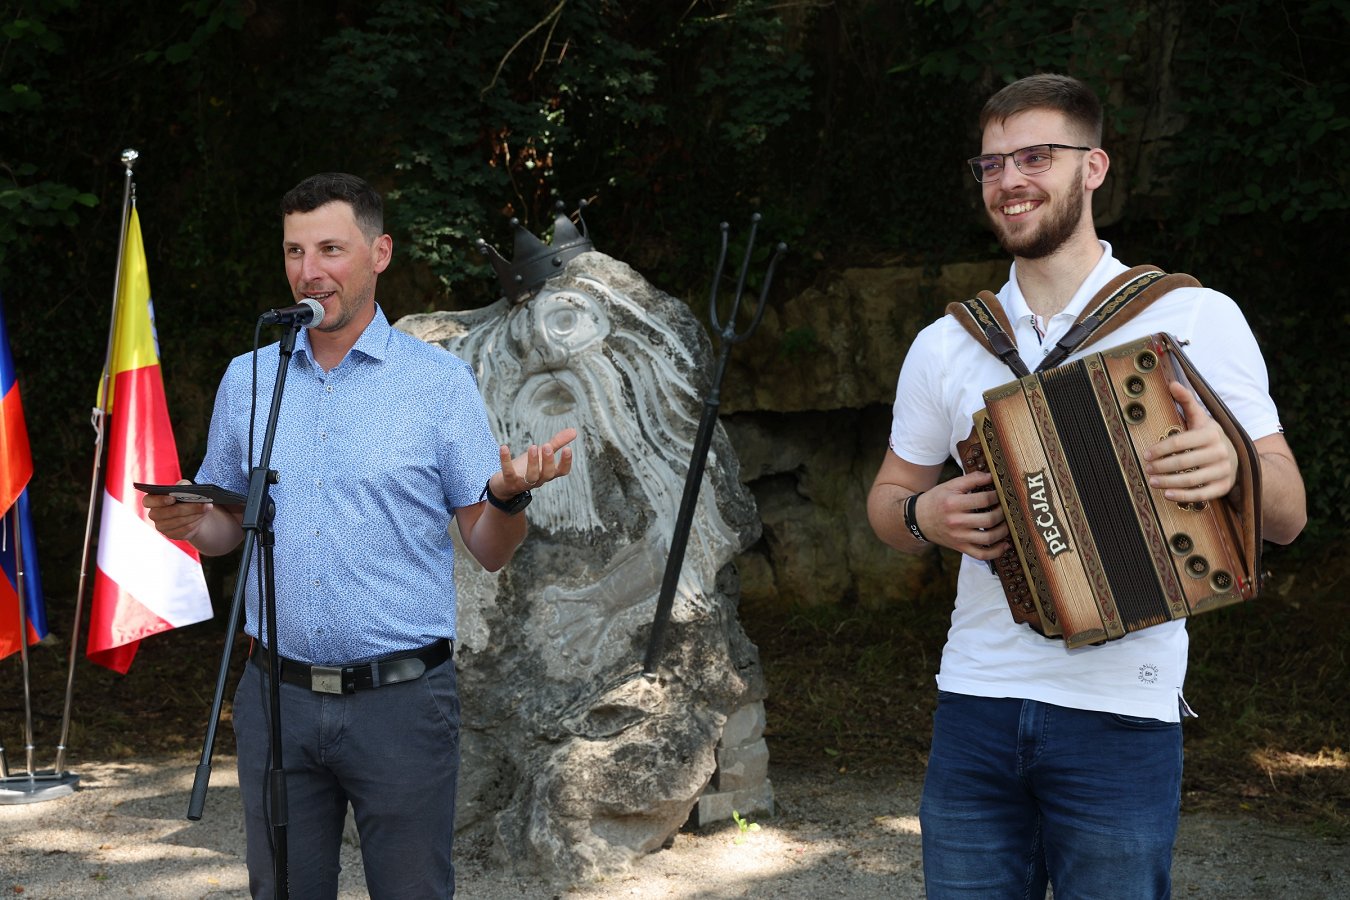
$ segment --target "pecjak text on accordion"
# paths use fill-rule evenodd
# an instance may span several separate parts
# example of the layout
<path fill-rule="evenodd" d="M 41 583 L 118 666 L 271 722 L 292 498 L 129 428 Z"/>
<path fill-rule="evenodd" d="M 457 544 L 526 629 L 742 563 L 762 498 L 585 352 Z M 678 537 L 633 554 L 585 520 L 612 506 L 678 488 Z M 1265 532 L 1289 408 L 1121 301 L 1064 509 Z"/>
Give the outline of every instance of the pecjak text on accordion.
<path fill-rule="evenodd" d="M 1070 648 L 1117 639 L 1140 629 L 1216 609 L 1254 597 L 1260 589 L 1259 462 L 1252 442 L 1170 335 L 1157 333 L 985 391 L 985 408 L 976 413 L 972 436 L 957 447 L 965 471 L 989 470 L 1009 527 L 1011 548 L 991 565 L 1003 585 L 1014 618 L 1047 636 L 1062 638 Z M 1188 386 L 1229 437 L 1239 456 L 1237 484 L 1227 497 L 1208 502 L 1176 503 L 1148 485 L 1142 451 L 1186 427 L 1167 386 L 1170 380 Z"/>

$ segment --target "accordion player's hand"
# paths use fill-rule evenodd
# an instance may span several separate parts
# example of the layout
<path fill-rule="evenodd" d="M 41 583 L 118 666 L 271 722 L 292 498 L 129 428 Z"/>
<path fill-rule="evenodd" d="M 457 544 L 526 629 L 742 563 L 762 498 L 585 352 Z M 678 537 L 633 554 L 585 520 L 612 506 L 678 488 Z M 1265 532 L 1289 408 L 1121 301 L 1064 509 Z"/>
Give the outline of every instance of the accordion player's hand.
<path fill-rule="evenodd" d="M 925 493 L 918 503 L 923 528 L 929 540 L 981 560 L 997 559 L 1007 548 L 1009 532 L 1003 511 L 993 490 L 993 478 L 988 472 L 971 472 L 943 482 Z"/>
<path fill-rule="evenodd" d="M 1169 389 L 1185 421 L 1185 429 L 1164 439 L 1144 452 L 1145 468 L 1151 487 L 1162 490 L 1166 500 L 1182 503 L 1213 500 L 1227 495 L 1234 486 L 1238 470 L 1237 452 L 1222 429 L 1189 389 L 1176 382 L 1169 382 Z"/>

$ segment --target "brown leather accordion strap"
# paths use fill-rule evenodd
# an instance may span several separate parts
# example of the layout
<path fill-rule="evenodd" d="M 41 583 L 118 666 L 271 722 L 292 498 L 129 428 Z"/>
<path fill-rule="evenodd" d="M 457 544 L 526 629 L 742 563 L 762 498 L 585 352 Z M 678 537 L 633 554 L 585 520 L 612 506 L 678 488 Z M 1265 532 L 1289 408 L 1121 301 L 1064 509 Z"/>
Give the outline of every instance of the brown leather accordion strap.
<path fill-rule="evenodd" d="M 1036 372 L 1058 367 L 1073 352 L 1099 340 L 1129 321 L 1166 293 L 1181 287 L 1199 287 L 1200 283 L 1190 275 L 1179 273 L 1167 274 L 1154 265 L 1135 266 L 1115 277 L 1099 290 L 1075 323 L 1037 367 Z M 981 291 L 976 298 L 948 304 L 946 310 L 983 346 L 1007 365 L 1019 379 L 1031 373 L 1017 352 L 1011 324 L 997 297 L 990 291 Z"/>
<path fill-rule="evenodd" d="M 1113 279 L 1100 290 L 1075 323 L 1037 367 L 1037 372 L 1057 367 L 1072 353 L 1098 341 L 1129 321 L 1166 293 L 1181 287 L 1199 287 L 1200 283 L 1190 275 L 1180 273 L 1168 274 L 1151 265 L 1135 267 Z"/>
<path fill-rule="evenodd" d="M 1001 304 L 992 292 L 982 290 L 976 297 L 965 301 L 949 303 L 946 309 L 947 314 L 951 315 L 989 352 L 1003 361 L 1018 378 L 1031 374 L 1029 369 L 1018 354 L 1011 324 Z"/>

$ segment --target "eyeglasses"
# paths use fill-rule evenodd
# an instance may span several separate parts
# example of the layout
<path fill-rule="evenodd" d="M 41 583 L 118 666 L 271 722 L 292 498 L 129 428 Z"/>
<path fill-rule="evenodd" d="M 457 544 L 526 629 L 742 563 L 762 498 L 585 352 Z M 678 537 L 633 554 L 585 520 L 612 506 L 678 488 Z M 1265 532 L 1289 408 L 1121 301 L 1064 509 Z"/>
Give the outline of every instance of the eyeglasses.
<path fill-rule="evenodd" d="M 1067 150 L 1090 151 L 1091 147 L 1049 143 L 1022 148 L 1011 153 L 982 155 L 971 158 L 967 161 L 977 182 L 985 183 L 1000 180 L 1005 166 L 1004 159 L 1011 158 L 1019 171 L 1027 175 L 1043 173 L 1051 168 L 1054 156 L 1053 150 Z"/>

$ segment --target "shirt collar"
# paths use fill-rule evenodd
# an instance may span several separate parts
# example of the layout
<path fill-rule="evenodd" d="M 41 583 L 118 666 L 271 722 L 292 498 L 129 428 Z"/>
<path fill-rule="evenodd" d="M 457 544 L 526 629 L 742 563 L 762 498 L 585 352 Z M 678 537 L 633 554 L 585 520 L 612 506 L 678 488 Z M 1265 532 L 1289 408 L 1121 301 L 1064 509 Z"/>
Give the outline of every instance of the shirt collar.
<path fill-rule="evenodd" d="M 1103 253 L 1097 264 L 1080 285 L 1067 306 L 1053 317 L 1066 316 L 1076 319 L 1099 289 L 1117 274 L 1126 268 L 1114 258 L 1111 245 L 1103 240 L 1099 240 Z M 1009 277 L 1009 291 L 1004 305 L 1011 321 L 1030 319 L 1034 316 L 1021 291 L 1016 278 L 1016 263 L 1013 262 Z"/>
<path fill-rule="evenodd" d="M 349 352 L 357 352 L 376 361 L 383 361 L 387 353 L 392 328 L 380 305 L 376 303 L 373 319 L 367 326 Z M 313 365 L 314 359 L 310 342 L 308 329 L 303 329 L 296 343 L 296 350 L 304 353 L 308 361 Z"/>

